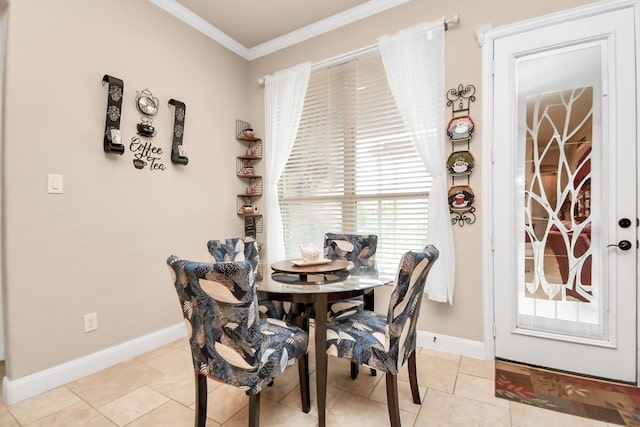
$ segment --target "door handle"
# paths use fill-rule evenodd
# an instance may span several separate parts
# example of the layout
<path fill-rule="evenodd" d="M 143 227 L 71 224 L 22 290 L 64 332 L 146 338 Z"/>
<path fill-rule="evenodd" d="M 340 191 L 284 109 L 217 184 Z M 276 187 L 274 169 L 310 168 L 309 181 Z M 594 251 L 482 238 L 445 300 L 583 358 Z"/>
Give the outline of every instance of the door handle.
<path fill-rule="evenodd" d="M 616 244 L 608 244 L 607 247 L 617 247 L 622 250 L 626 251 L 632 248 L 632 244 L 630 241 L 626 240 L 622 240 Z"/>

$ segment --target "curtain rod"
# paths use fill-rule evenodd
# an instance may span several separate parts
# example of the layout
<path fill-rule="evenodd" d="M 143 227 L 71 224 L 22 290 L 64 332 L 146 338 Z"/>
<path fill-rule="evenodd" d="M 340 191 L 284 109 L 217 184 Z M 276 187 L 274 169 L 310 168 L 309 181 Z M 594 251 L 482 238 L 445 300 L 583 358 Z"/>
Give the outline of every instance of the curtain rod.
<path fill-rule="evenodd" d="M 311 66 L 311 71 L 315 71 L 319 69 L 330 67 L 350 60 L 362 55 L 372 52 L 378 47 L 377 43 L 347 53 L 313 63 Z M 444 28 L 446 32 L 449 28 L 449 27 L 460 23 L 460 18 L 458 14 L 454 14 L 452 19 L 444 19 Z M 266 75 L 258 79 L 258 85 L 264 85 Z"/>

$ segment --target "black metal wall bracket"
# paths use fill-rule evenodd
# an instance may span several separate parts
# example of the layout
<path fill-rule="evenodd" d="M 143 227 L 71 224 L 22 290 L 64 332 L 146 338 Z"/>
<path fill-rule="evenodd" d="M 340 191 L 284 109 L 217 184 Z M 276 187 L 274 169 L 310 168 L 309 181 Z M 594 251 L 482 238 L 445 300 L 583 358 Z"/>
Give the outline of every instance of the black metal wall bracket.
<path fill-rule="evenodd" d="M 108 153 L 113 152 L 122 155 L 126 148 L 121 144 L 120 123 L 122 112 L 122 103 L 124 87 L 122 80 L 105 74 L 102 80 L 102 85 L 108 84 L 108 91 L 106 117 L 105 129 L 104 133 L 103 144 L 104 151 Z"/>
<path fill-rule="evenodd" d="M 188 161 L 188 157 L 186 155 L 186 151 L 183 147 L 182 141 L 184 133 L 184 128 L 186 111 L 186 107 L 184 103 L 174 99 L 170 99 L 168 104 L 175 107 L 173 135 L 171 154 L 171 161 L 176 164 L 187 165 Z"/>

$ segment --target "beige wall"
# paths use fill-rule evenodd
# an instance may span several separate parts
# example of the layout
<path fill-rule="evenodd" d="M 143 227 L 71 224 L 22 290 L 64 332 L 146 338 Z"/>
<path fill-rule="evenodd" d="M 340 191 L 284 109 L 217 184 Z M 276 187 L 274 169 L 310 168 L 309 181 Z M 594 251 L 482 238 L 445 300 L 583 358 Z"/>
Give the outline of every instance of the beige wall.
<path fill-rule="evenodd" d="M 433 302 L 425 299 L 418 328 L 426 331 L 479 341 L 483 340 L 481 241 L 482 202 L 481 179 L 483 171 L 481 165 L 482 76 L 481 49 L 476 39 L 475 30 L 478 25 L 491 24 L 495 27 L 593 2 L 589 0 L 559 0 L 554 2 L 521 0 L 462 0 L 454 2 L 435 0 L 413 0 L 400 6 L 251 62 L 250 83 L 255 111 L 251 114 L 257 122 L 264 117 L 262 98 L 264 90 L 256 84 L 258 78 L 306 61 L 314 62 L 333 57 L 374 44 L 380 35 L 389 34 L 422 22 L 435 20 L 442 16 L 451 19 L 455 13 L 460 15 L 461 23 L 447 31 L 445 39 L 446 51 L 446 89 L 453 88 L 461 84 L 471 84 L 476 87 L 477 101 L 471 105 L 471 115 L 477 126 L 476 133 L 470 143 L 470 149 L 477 163 L 469 182 L 476 195 L 477 220 L 474 225 L 453 226 L 456 249 L 456 282 L 453 306 Z M 380 311 L 389 299 L 377 292 L 376 309 Z M 260 130 L 264 128 L 262 123 L 253 126 Z M 451 117 L 451 110 L 447 109 L 447 117 Z M 443 105 L 447 101 L 443 93 Z M 446 142 L 448 152 L 451 146 Z"/>
<path fill-rule="evenodd" d="M 490 23 L 497 26 L 590 2 L 585 0 L 531 1 L 463 0 L 454 3 L 431 0 L 417 0 L 249 63 L 144 0 L 10 0 L 3 144 L 4 317 L 7 377 L 16 379 L 179 323 L 180 313 L 164 262 L 171 252 L 187 258 L 206 259 L 206 239 L 241 234 L 242 222 L 235 216 L 235 195 L 243 186 L 234 176 L 235 157 L 242 148 L 234 139 L 234 119 L 247 119 L 263 135 L 263 89 L 257 85 L 257 78 L 304 61 L 318 61 L 375 43 L 377 37 L 421 22 L 460 13 L 462 22 L 446 34 L 447 89 L 460 83 L 476 85 L 479 97 L 470 112 L 478 125 L 481 120 L 481 52 L 474 35 L 476 25 Z M 457 248 L 457 283 L 453 306 L 426 302 L 420 329 L 475 340 L 482 340 L 481 234 L 482 196 L 480 189 L 482 169 L 478 165 L 470 181 L 477 194 L 478 223 L 454 229 Z M 121 129 L 127 146 L 140 119 L 134 105 L 135 91 L 149 88 L 160 100 L 160 112 L 153 122 L 158 131 L 151 143 L 162 146 L 165 171 L 134 170 L 129 149 L 121 156 L 102 152 L 107 91 L 100 81 L 105 73 L 124 79 L 125 89 Z M 169 158 L 173 109 L 166 107 L 169 98 L 181 99 L 187 106 L 185 142 L 190 162 L 186 167 L 171 165 Z M 46 194 L 47 173 L 64 175 L 64 195 Z M 99 331 L 83 333 L 83 314 L 98 312 Z M 480 127 L 470 146 L 479 165 L 481 146 Z"/>
<path fill-rule="evenodd" d="M 245 103 L 245 84 L 249 79 L 247 62 L 145 0 L 65 0 L 58 2 L 35 0 L 10 1 L 6 79 L 4 150 L 4 273 L 7 376 L 13 380 L 181 322 L 181 314 L 164 260 L 171 254 L 194 259 L 208 259 L 206 239 L 241 234 L 243 222 L 235 215 L 235 195 L 243 186 L 235 177 L 235 157 L 243 147 L 235 139 L 235 118 L 245 118 L 249 109 Z M 160 111 L 153 121 L 158 134 L 149 140 L 163 149 L 164 172 L 134 169 L 128 144 L 140 119 L 134 103 L 137 90 L 148 88 L 160 99 Z M 104 153 L 102 146 L 108 88 L 100 83 L 105 73 L 124 80 L 123 116 L 121 126 L 127 150 L 122 156 Z M 190 162 L 186 167 L 170 164 L 170 151 L 174 109 L 166 106 L 171 97 L 186 103 L 185 144 Z M 64 195 L 47 194 L 47 173 L 64 175 Z M 83 331 L 83 314 L 97 311 L 100 329 L 87 335 Z"/>

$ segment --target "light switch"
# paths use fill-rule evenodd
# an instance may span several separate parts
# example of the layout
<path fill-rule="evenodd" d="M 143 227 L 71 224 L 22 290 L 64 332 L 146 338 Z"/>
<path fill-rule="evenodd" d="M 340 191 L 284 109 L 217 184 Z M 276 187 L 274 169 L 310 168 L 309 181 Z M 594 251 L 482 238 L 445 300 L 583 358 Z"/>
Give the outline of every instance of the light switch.
<path fill-rule="evenodd" d="M 59 174 L 48 174 L 48 193 L 55 194 L 63 194 L 63 176 Z"/>

